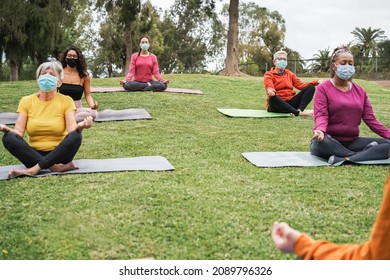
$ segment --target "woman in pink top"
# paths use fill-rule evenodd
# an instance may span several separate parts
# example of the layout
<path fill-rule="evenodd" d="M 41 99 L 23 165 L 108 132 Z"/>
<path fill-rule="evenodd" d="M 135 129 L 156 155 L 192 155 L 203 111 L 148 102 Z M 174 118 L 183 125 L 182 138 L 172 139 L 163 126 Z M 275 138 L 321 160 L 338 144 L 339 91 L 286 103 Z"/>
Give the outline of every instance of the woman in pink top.
<path fill-rule="evenodd" d="M 140 46 L 140 49 L 138 53 L 134 53 L 131 57 L 129 72 L 125 79 L 120 82 L 124 89 L 130 91 L 164 91 L 167 87 L 169 81 L 164 79 L 159 72 L 159 68 L 157 58 L 153 53 L 149 52 L 149 38 L 144 36 L 140 38 L 139 42 Z M 153 80 L 153 76 L 154 76 L 157 81 Z"/>
<path fill-rule="evenodd" d="M 390 130 L 377 120 L 374 113 L 366 92 L 363 88 L 351 81 L 351 78 L 355 71 L 354 64 L 354 59 L 352 54 L 347 47 L 338 47 L 334 51 L 331 57 L 331 79 L 320 84 L 317 88 L 314 103 L 314 116 L 315 126 L 310 148 L 312 154 L 321 157 L 326 158 L 330 164 L 339 165 L 346 161 L 350 161 L 354 162 L 385 159 L 389 158 L 390 142 Z M 383 138 L 359 137 L 359 126 L 362 120 L 374 132 Z"/>

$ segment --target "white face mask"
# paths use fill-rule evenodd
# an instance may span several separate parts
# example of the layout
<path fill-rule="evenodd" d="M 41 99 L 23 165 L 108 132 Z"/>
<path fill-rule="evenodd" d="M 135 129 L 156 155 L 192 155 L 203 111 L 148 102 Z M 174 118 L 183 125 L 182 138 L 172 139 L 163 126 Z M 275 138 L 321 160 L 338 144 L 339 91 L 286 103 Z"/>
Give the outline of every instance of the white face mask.
<path fill-rule="evenodd" d="M 355 67 L 352 65 L 346 64 L 344 65 L 337 65 L 337 67 L 335 73 L 340 79 L 344 80 L 348 80 L 352 77 L 355 72 Z"/>
<path fill-rule="evenodd" d="M 276 67 L 280 69 L 284 69 L 286 68 L 288 64 L 286 60 L 277 60 L 276 63 Z"/>
<path fill-rule="evenodd" d="M 58 78 L 47 73 L 48 74 L 40 75 L 37 81 L 39 86 L 41 90 L 45 92 L 49 92 L 55 90 L 57 86 L 58 80 Z"/>
<path fill-rule="evenodd" d="M 141 49 L 144 50 L 148 50 L 149 48 L 149 44 L 147 43 L 142 43 L 140 46 Z"/>

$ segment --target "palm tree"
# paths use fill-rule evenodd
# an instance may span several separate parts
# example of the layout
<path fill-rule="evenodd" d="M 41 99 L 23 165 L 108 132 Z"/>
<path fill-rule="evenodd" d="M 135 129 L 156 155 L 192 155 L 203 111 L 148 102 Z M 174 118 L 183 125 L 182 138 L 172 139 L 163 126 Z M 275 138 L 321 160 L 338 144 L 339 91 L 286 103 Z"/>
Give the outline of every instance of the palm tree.
<path fill-rule="evenodd" d="M 326 49 L 317 51 L 320 53 L 315 54 L 313 57 L 314 60 L 312 64 L 310 65 L 310 69 L 314 72 L 320 72 L 327 73 L 330 67 L 330 51 L 329 47 Z"/>
<path fill-rule="evenodd" d="M 287 47 L 282 47 L 284 48 L 279 48 L 287 52 L 288 56 L 289 65 L 289 69 L 296 73 L 303 73 L 305 68 L 305 62 L 298 52 L 291 49 Z M 272 59 L 270 62 L 270 65 L 272 65 Z"/>
<path fill-rule="evenodd" d="M 369 29 L 363 28 L 357 28 L 357 27 L 351 32 L 356 38 L 357 45 L 360 47 L 361 56 L 366 58 L 370 56 L 375 57 L 377 53 L 377 45 L 381 39 L 385 38 L 384 34 L 385 32 L 386 31 L 379 29 L 381 28 L 375 29 L 371 29 L 371 27 L 367 28 Z"/>

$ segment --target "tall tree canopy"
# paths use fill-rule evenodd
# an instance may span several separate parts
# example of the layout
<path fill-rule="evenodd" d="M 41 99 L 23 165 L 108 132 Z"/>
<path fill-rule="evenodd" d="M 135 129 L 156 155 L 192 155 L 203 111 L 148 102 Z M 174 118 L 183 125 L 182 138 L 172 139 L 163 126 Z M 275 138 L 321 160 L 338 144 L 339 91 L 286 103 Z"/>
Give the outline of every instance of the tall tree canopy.
<path fill-rule="evenodd" d="M 124 24 L 120 19 L 121 7 L 117 6 L 112 7 L 105 17 L 105 21 L 101 24 L 100 32 L 99 49 L 96 57 L 98 64 L 95 68 L 95 74 L 100 75 L 104 75 L 106 74 L 110 77 L 117 74 L 118 70 L 124 74 L 128 70 L 131 54 L 139 49 L 139 37 L 146 35 L 150 36 L 152 41 L 151 49 L 154 53 L 159 54 L 161 47 L 161 34 L 157 27 L 159 20 L 159 16 L 156 10 L 149 1 L 148 1 L 141 6 L 140 13 L 137 14 L 134 20 L 131 24 L 131 46 L 130 57 L 127 52 L 126 33 Z"/>
<path fill-rule="evenodd" d="M 77 30 L 77 19 L 85 10 L 88 6 L 89 0 L 28 0 L 24 1 L 16 0 L 1 0 L 0 11 L 0 48 L 4 51 L 6 60 L 10 68 L 10 80 L 18 80 L 20 69 L 27 61 L 35 65 L 47 60 L 49 56 L 56 58 L 61 50 L 74 41 L 80 36 L 80 30 Z"/>
<path fill-rule="evenodd" d="M 56 44 L 60 43 L 64 18 L 71 15 L 71 7 L 74 2 L 73 0 L 54 0 L 50 1 L 36 0 L 21 1 L 9 0 L 2 0 L 0 8 L 0 43 L 10 66 L 10 80 L 18 80 L 19 68 L 28 57 L 35 59 L 39 62 L 46 60 L 48 56 L 56 49 Z"/>
<path fill-rule="evenodd" d="M 378 44 L 378 55 L 383 58 L 379 61 L 379 66 L 381 69 L 381 70 L 389 72 L 390 70 L 390 40 L 384 40 Z"/>
<path fill-rule="evenodd" d="M 169 11 L 165 13 L 164 17 L 159 29 L 162 31 L 165 45 L 164 51 L 160 57 L 162 69 L 168 72 L 176 71 L 177 72 L 200 72 L 204 70 L 206 58 L 212 56 L 220 51 L 222 47 L 220 42 L 223 35 L 222 25 L 214 11 L 214 1 L 207 1 L 203 2 L 198 0 L 176 0 L 174 4 Z"/>
<path fill-rule="evenodd" d="M 329 71 L 330 67 L 330 58 L 331 52 L 329 47 L 323 50 L 319 50 L 313 57 L 315 59 L 313 63 L 310 65 L 310 69 L 314 72 L 317 72 L 326 73 Z"/>
<path fill-rule="evenodd" d="M 118 20 L 122 25 L 123 32 L 125 40 L 126 52 L 126 64 L 125 69 L 129 68 L 131 53 L 132 55 L 132 40 L 133 24 L 136 19 L 141 8 L 141 0 L 97 0 L 97 6 L 100 7 L 104 6 L 107 12 L 111 12 L 115 9 L 118 9 Z"/>
<path fill-rule="evenodd" d="M 131 54 L 139 49 L 138 40 L 141 35 L 149 35 L 151 42 L 151 51 L 157 55 L 162 72 L 174 72 L 197 73 L 204 71 L 211 61 L 220 67 L 224 56 L 225 75 L 240 75 L 239 64 L 250 63 L 254 69 L 249 73 L 266 70 L 272 65 L 272 54 L 279 49 L 287 50 L 290 62 L 295 59 L 293 67 L 298 70 L 303 70 L 305 66 L 298 52 L 289 49 L 283 44 L 286 30 L 284 18 L 277 12 L 259 6 L 253 2 L 242 3 L 238 0 L 232 0 L 222 9 L 222 16 L 215 11 L 215 0 L 175 0 L 173 5 L 162 14 L 162 9 L 157 10 L 148 0 L 0 0 L 0 78 L 5 80 L 8 75 L 12 81 L 21 78 L 33 78 L 33 69 L 40 63 L 51 57 L 56 58 L 63 49 L 74 44 L 80 47 L 86 56 L 90 69 L 95 76 L 113 76 L 122 75 L 128 70 Z M 356 38 L 350 45 L 357 61 L 362 61 L 366 64 L 359 69 L 387 69 L 388 62 L 384 60 L 374 61 L 371 57 L 387 55 L 388 44 L 384 40 L 384 30 L 369 28 L 356 28 L 351 32 Z M 324 71 L 328 66 L 322 63 L 311 66 L 313 71 Z M 318 59 L 322 59 L 324 53 L 320 53 Z"/>
<path fill-rule="evenodd" d="M 277 11 L 271 11 L 266 8 L 259 6 L 253 2 L 247 3 L 239 3 L 239 10 L 240 18 L 238 27 L 239 27 L 239 46 L 239 63 L 256 63 L 262 70 L 264 65 L 272 65 L 272 54 L 283 47 L 286 28 L 285 27 L 285 22 L 282 16 Z M 230 15 L 231 10 L 229 5 L 225 4 L 222 11 L 222 15 L 226 17 Z"/>
<path fill-rule="evenodd" d="M 382 40 L 385 36 L 384 37 L 384 32 L 381 28 L 375 29 L 370 28 L 372 27 L 366 28 L 360 28 L 356 27 L 351 33 L 356 37 L 356 40 L 355 40 L 357 44 L 360 48 L 360 56 L 364 58 L 371 56 L 375 57 L 377 53 L 377 46 L 380 40 Z"/>

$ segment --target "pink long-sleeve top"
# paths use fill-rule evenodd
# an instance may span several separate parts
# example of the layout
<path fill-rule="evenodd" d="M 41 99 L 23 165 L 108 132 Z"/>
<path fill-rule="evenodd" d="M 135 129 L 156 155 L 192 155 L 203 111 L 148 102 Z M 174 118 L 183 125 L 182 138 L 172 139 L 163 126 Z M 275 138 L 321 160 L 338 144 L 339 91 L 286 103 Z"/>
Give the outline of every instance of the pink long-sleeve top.
<path fill-rule="evenodd" d="M 386 139 L 390 139 L 390 130 L 377 120 L 373 112 L 373 110 L 365 90 L 357 84 L 353 83 L 351 89 L 345 92 L 339 90 L 329 80 L 320 84 L 317 88 L 314 103 L 314 117 L 315 125 L 314 130 L 320 130 L 330 135 L 338 141 L 352 141 L 359 137 L 359 126 L 362 119 L 371 130 L 380 136 Z"/>
<path fill-rule="evenodd" d="M 125 80 L 128 81 L 149 82 L 153 80 L 153 75 L 159 82 L 163 82 L 166 80 L 160 75 L 159 68 L 157 58 L 152 52 L 147 56 L 142 56 L 137 53 L 133 53 L 131 57 L 129 72 Z"/>

